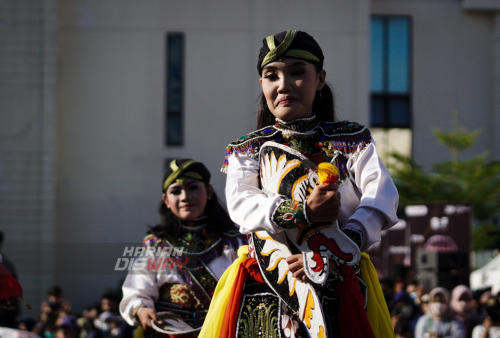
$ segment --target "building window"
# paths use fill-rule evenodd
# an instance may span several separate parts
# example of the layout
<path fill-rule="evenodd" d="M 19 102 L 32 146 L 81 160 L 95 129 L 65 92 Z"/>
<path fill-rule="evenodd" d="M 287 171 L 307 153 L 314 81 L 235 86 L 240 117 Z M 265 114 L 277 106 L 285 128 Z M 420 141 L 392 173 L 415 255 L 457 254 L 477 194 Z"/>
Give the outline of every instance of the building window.
<path fill-rule="evenodd" d="M 409 17 L 397 16 L 373 16 L 371 20 L 371 126 L 381 128 L 411 128 L 411 97 L 410 93 L 411 87 L 411 22 Z"/>
<path fill-rule="evenodd" d="M 184 53 L 184 48 L 185 38 L 183 33 L 167 33 L 166 40 L 166 129 L 165 145 L 169 146 L 181 146 L 184 142 Z"/>

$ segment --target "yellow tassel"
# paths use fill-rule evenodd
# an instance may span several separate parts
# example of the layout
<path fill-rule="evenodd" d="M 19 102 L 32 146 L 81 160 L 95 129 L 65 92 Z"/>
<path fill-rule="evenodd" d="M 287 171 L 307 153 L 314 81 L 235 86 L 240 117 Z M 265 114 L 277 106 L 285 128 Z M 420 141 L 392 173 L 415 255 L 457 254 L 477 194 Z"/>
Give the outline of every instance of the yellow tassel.
<path fill-rule="evenodd" d="M 335 182 L 339 173 L 339 172 L 338 168 L 334 165 L 330 163 L 326 162 L 323 162 L 318 165 L 317 171 L 319 178 L 319 183 L 326 183 Z"/>
<path fill-rule="evenodd" d="M 26 307 L 31 311 L 32 309 L 32 307 L 25 301 L 23 297 L 21 297 L 22 300 Z"/>

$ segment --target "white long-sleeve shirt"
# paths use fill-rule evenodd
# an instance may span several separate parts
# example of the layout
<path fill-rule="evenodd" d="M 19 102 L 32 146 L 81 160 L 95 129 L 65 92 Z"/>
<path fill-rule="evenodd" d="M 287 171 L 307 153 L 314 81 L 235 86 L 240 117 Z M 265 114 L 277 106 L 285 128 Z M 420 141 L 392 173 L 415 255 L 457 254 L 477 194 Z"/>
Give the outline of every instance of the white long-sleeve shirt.
<path fill-rule="evenodd" d="M 380 231 L 390 228 L 399 221 L 396 215 L 399 197 L 395 186 L 389 173 L 377 154 L 374 142 L 372 138 L 370 143 L 358 151 L 349 155 L 346 166 L 349 178 L 343 181 L 339 187 L 341 198 L 341 214 L 338 220 L 340 228 L 359 230 L 363 235 L 362 251 L 374 243 L 380 241 Z M 225 190 L 229 214 L 234 222 L 240 225 L 240 232 L 246 234 L 260 230 L 264 230 L 271 234 L 280 232 L 284 230 L 273 222 L 272 217 L 274 211 L 285 198 L 281 195 L 264 193 L 260 187 L 258 158 L 253 154 L 249 155 L 243 152 L 233 152 L 227 158 L 227 178 Z"/>
<path fill-rule="evenodd" d="M 160 267 L 155 269 L 150 267 L 156 263 L 151 261 L 156 258 L 151 256 L 136 257 L 136 263 L 129 272 L 122 286 L 123 298 L 119 305 L 119 309 L 122 316 L 130 325 L 138 325 L 139 323 L 133 315 L 134 310 L 141 306 L 143 306 L 154 309 L 154 303 L 158 301 L 160 296 L 159 291 L 164 284 L 188 284 L 175 264 L 163 264 L 163 260 L 159 263 Z M 206 251 L 217 250 L 221 252 L 207 262 L 207 266 L 216 277 L 220 278 L 224 272 L 232 263 L 236 258 L 236 251 L 238 246 L 242 244 L 241 240 L 237 239 L 238 245 L 234 246 L 230 245 L 227 239 L 221 239 Z M 143 243 L 146 252 L 158 242 L 159 238 L 150 234 L 145 239 Z M 167 259 L 170 257 L 157 258 L 160 259 Z M 163 242 L 162 248 L 166 247 Z M 150 266 L 148 269 L 148 259 Z"/>

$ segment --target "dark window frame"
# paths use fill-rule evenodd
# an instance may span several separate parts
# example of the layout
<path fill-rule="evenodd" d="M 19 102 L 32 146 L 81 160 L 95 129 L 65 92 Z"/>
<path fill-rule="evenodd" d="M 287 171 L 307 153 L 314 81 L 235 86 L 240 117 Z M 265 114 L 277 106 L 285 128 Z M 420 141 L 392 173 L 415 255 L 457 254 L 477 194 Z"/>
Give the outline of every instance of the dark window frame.
<path fill-rule="evenodd" d="M 412 17 L 408 15 L 372 15 L 370 19 L 382 19 L 384 37 L 383 38 L 383 89 L 381 92 L 374 92 L 370 89 L 370 121 L 371 127 L 388 129 L 391 128 L 412 128 L 413 123 L 412 94 L 413 64 L 413 24 Z M 389 27 L 389 20 L 393 18 L 402 18 L 407 19 L 408 25 L 408 91 L 405 93 L 391 92 L 388 90 L 389 86 Z M 407 123 L 399 123 L 391 121 L 389 107 L 391 102 L 401 101 L 406 103 L 407 109 Z M 373 104 L 378 99 L 382 102 L 383 122 L 374 122 Z"/>
<path fill-rule="evenodd" d="M 166 81 L 165 94 L 165 146 L 184 146 L 184 116 L 185 64 L 185 34 L 182 32 L 167 32 L 165 40 L 166 63 L 165 74 Z M 179 53 L 173 57 L 171 48 L 175 39 L 179 40 L 176 42 L 181 44 L 180 48 L 175 52 Z M 181 102 L 174 103 L 174 99 Z M 176 71 L 173 70 L 177 67 Z"/>

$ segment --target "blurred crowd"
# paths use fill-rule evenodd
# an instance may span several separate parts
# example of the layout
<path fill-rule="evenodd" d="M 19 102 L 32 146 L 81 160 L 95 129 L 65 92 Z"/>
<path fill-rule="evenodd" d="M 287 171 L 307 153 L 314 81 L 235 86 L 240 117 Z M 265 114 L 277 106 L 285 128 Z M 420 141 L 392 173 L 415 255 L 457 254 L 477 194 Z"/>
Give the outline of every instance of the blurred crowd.
<path fill-rule="evenodd" d="M 459 285 L 450 290 L 440 287 L 429 290 L 419 283 L 416 274 L 411 269 L 401 266 L 394 271 L 393 278 L 385 278 L 380 280 L 382 291 L 387 302 L 395 333 L 397 338 L 439 338 L 443 337 L 458 338 L 500 338 L 500 281 L 489 289 L 471 291 L 466 285 Z"/>
<path fill-rule="evenodd" d="M 394 329 L 397 338 L 439 338 L 443 337 L 458 338 L 500 338 L 500 282 L 491 288 L 472 292 L 466 285 L 458 285 L 450 291 L 439 286 L 429 291 L 419 284 L 414 273 L 408 268 L 401 267 L 394 275 L 393 279 L 385 278 L 380 280 L 382 290 L 388 306 Z M 41 312 L 37 317 L 21 317 L 0 325 L 24 331 L 31 332 L 40 337 L 47 338 L 107 338 L 114 337 L 131 338 L 134 334 L 134 328 L 128 325 L 119 315 L 118 306 L 121 295 L 111 291 L 102 295 L 100 302 L 89 306 L 80 314 L 73 312 L 70 301 L 64 297 L 62 289 L 54 285 L 48 291 L 46 300 L 42 303 Z"/>
<path fill-rule="evenodd" d="M 396 338 L 500 338 L 500 281 L 489 289 L 471 291 L 466 285 L 459 285 L 450 290 L 440 287 L 427 290 L 419 281 L 414 271 L 407 267 L 401 266 L 394 270 L 391 278 L 381 278 L 380 285 L 389 309 Z M 136 329 L 128 325 L 120 316 L 118 306 L 121 299 L 121 291 L 109 291 L 101 296 L 100 302 L 90 305 L 81 313 L 75 313 L 71 307 L 71 301 L 65 298 L 62 289 L 56 285 L 48 290 L 46 299 L 41 306 L 41 311 L 37 317 L 21 317 L 10 311 L 4 311 L 0 316 L 0 329 L 11 328 L 27 333 L 16 337 L 70 338 L 109 338 L 113 337 L 132 338 Z M 18 310 L 21 302 L 14 306 Z"/>
<path fill-rule="evenodd" d="M 134 333 L 134 328 L 130 326 L 119 316 L 118 305 L 121 298 L 120 294 L 111 291 L 102 295 L 99 303 L 90 305 L 81 313 L 75 313 L 71 307 L 71 301 L 65 298 L 62 289 L 56 285 L 48 289 L 47 298 L 41 305 L 41 311 L 36 318 L 30 317 L 25 317 L 13 318 L 8 322 L 3 322 L 1 326 L 33 333 L 37 336 L 45 338 L 109 338 L 113 337 L 128 338 L 132 338 Z"/>

